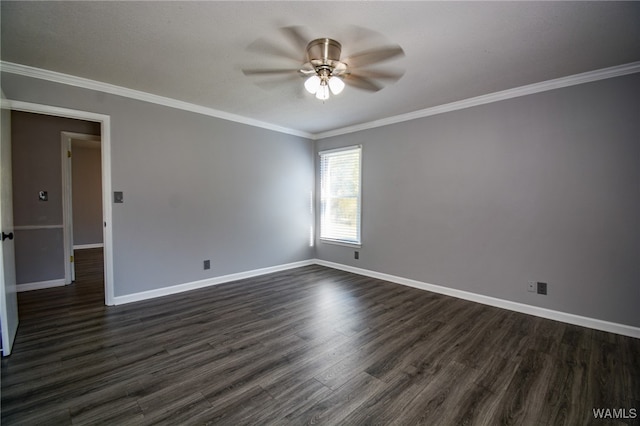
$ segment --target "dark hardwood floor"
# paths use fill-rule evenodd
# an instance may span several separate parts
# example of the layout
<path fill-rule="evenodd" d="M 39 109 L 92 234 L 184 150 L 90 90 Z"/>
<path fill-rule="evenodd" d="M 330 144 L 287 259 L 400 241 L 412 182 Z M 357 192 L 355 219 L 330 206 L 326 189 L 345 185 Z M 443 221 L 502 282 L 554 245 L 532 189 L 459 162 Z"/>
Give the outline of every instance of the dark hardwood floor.
<path fill-rule="evenodd" d="M 70 286 L 19 294 L 20 325 L 12 356 L 2 360 L 2 425 L 106 424 L 111 425 L 165 424 L 282 425 L 318 424 L 443 425 L 576 425 L 639 424 L 638 418 L 595 420 L 593 408 L 624 409 L 627 417 L 640 416 L 640 340 L 574 326 L 494 308 L 318 266 L 310 266 L 143 302 L 105 308 L 99 250 L 76 254 L 77 282 Z"/>

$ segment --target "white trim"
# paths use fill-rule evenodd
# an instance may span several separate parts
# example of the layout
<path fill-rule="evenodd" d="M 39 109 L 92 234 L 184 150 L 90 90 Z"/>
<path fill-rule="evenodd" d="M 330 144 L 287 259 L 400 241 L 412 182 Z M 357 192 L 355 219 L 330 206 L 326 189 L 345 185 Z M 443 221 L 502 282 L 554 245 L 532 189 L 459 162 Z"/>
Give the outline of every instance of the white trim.
<path fill-rule="evenodd" d="M 325 155 L 330 155 L 335 153 L 339 153 L 345 151 L 354 150 L 358 149 L 362 150 L 362 145 L 360 144 L 356 144 L 358 145 L 353 145 L 342 147 L 318 151 L 318 155 L 320 156 Z"/>
<path fill-rule="evenodd" d="M 33 103 L 8 99 L 2 99 L 2 108 L 26 112 L 31 112 L 39 114 L 83 120 L 101 122 L 109 117 L 108 115 L 76 110 L 60 107 Z M 6 71 L 3 68 L 2 71 Z"/>
<path fill-rule="evenodd" d="M 573 75 L 505 90 L 432 107 L 404 114 L 324 132 L 314 134 L 312 139 L 317 140 L 375 128 L 398 123 L 481 105 L 562 88 L 626 75 L 640 72 L 640 61 L 631 63 Z"/>
<path fill-rule="evenodd" d="M 504 309 L 580 326 L 636 338 L 640 338 L 640 328 L 548 309 L 450 288 L 374 271 L 319 259 L 307 260 L 242 272 L 167 287 L 112 298 L 115 305 L 137 302 L 230 282 L 286 270 L 312 265 L 318 265 L 349 272 L 415 288 Z"/>
<path fill-rule="evenodd" d="M 102 114 L 64 108 L 21 101 L 1 99 L 1 107 L 19 111 L 99 122 L 101 126 L 101 144 L 103 199 L 103 219 L 104 223 L 103 242 L 105 246 L 104 256 L 105 305 L 113 305 L 114 293 L 113 268 L 113 241 L 111 191 L 111 133 L 110 116 Z M 0 61 L 3 68 L 5 63 Z"/>
<path fill-rule="evenodd" d="M 111 196 L 112 190 L 111 146 L 111 133 L 110 116 L 104 116 L 106 117 L 102 123 L 101 130 L 101 155 L 102 183 L 103 199 L 102 203 L 103 209 L 103 239 L 104 249 L 103 253 L 104 265 L 105 297 L 105 305 L 114 305 L 114 279 L 113 256 L 113 225 Z"/>
<path fill-rule="evenodd" d="M 265 129 L 315 140 L 351 133 L 430 116 L 480 105 L 552 90 L 640 72 L 640 61 L 582 73 L 518 87 L 419 110 L 408 113 L 318 133 L 310 133 L 280 126 L 206 107 L 115 85 L 52 71 L 4 61 L 0 61 L 0 70 L 5 72 L 98 91 L 192 112 Z"/>
<path fill-rule="evenodd" d="M 325 238 L 323 238 L 319 237 L 318 239 L 320 243 L 326 244 L 342 246 L 354 248 L 362 248 L 362 247 L 361 243 L 350 243 L 346 241 L 336 240 Z"/>
<path fill-rule="evenodd" d="M 16 291 L 21 292 L 51 288 L 55 287 L 66 286 L 64 277 L 63 279 L 51 280 L 46 281 L 36 282 L 21 284 L 16 284 Z"/>
<path fill-rule="evenodd" d="M 30 225 L 18 226 L 14 226 L 14 231 L 25 231 L 34 230 L 55 229 L 63 229 L 63 225 L 59 225 Z"/>
<path fill-rule="evenodd" d="M 156 104 L 209 116 L 278 132 L 311 139 L 313 135 L 307 132 L 292 129 L 222 111 L 211 108 L 173 99 L 115 85 L 79 77 L 52 71 L 4 61 L 0 61 L 1 71 L 9 73 L 34 78 L 102 92 Z"/>
<path fill-rule="evenodd" d="M 600 330 L 636 338 L 640 338 L 640 328 L 631 326 L 577 315 L 534 306 L 450 288 L 422 282 L 410 279 L 360 268 L 318 259 L 314 259 L 315 264 L 387 281 L 407 286 L 450 296 L 483 304 L 513 311 L 584 327 Z"/>
<path fill-rule="evenodd" d="M 312 265 L 314 261 L 310 259 L 296 262 L 231 274 L 171 286 L 132 294 L 114 297 L 114 304 L 117 305 L 141 301 L 174 294 L 239 280 L 281 271 Z"/>
<path fill-rule="evenodd" d="M 104 247 L 103 243 L 92 243 L 94 244 L 89 244 L 73 245 L 73 250 L 93 249 L 96 248 L 102 248 Z"/>
<path fill-rule="evenodd" d="M 75 141 L 80 142 L 86 143 L 93 142 L 100 142 L 101 140 L 100 136 L 99 135 L 95 135 L 73 132 L 67 131 L 63 131 L 60 133 L 64 133 L 64 135 Z M 90 146 L 93 147 L 93 145 Z"/>

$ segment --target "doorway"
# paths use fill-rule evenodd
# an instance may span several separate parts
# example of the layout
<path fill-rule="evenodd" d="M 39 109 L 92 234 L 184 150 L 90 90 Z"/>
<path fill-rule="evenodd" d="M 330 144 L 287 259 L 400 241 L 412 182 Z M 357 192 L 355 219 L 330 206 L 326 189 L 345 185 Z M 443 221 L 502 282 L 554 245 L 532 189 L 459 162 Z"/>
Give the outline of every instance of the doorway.
<path fill-rule="evenodd" d="M 100 127 L 99 145 L 101 172 L 101 193 L 102 205 L 101 209 L 102 253 L 102 258 L 104 285 L 104 304 L 113 305 L 114 292 L 113 287 L 113 266 L 112 235 L 112 217 L 110 200 L 111 186 L 110 129 L 110 116 L 56 107 L 9 100 L 3 102 L 3 106 L 11 110 L 87 121 L 98 123 Z M 70 252 L 74 251 L 72 238 L 68 243 Z"/>
<path fill-rule="evenodd" d="M 101 153 L 101 138 L 95 135 L 61 131 L 63 228 L 64 232 L 63 240 L 65 263 L 65 284 L 71 284 L 76 278 L 77 255 L 84 250 L 93 250 L 93 252 L 103 252 L 102 188 Z"/>

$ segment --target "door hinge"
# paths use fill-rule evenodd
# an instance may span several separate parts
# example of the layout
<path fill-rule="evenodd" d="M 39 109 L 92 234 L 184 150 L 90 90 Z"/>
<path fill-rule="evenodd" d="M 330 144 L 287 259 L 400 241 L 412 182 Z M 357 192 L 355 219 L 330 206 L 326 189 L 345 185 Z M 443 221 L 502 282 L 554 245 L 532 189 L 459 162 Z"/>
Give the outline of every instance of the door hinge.
<path fill-rule="evenodd" d="M 70 152 L 68 149 L 67 154 L 68 158 L 71 158 L 72 156 L 71 150 Z"/>
<path fill-rule="evenodd" d="M 74 255 L 70 256 L 70 263 L 73 263 L 74 261 L 74 256 L 72 256 Z"/>

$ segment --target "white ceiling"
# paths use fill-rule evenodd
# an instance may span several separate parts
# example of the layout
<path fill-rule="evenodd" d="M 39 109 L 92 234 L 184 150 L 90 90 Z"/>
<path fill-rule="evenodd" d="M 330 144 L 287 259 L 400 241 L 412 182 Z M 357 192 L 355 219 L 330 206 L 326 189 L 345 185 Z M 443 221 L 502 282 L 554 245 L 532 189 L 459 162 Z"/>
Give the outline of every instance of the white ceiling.
<path fill-rule="evenodd" d="M 640 60 L 640 2 L 353 2 L 270 2 L 155 2 L 14 2 L 1 0 L 2 60 L 77 76 L 171 98 L 308 133 L 315 134 L 377 120 L 516 87 Z M 378 45 L 399 44 L 407 56 L 378 66 L 384 69 L 404 69 L 404 77 L 376 93 L 351 88 L 323 103 L 302 90 L 302 78 L 284 83 L 263 84 L 269 79 L 244 76 L 242 68 L 296 68 L 299 62 L 247 49 L 258 40 L 280 46 L 303 58 L 279 29 L 291 25 L 304 27 L 310 38 L 331 37 L 343 43 L 343 56 Z"/>

